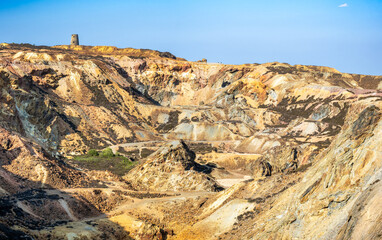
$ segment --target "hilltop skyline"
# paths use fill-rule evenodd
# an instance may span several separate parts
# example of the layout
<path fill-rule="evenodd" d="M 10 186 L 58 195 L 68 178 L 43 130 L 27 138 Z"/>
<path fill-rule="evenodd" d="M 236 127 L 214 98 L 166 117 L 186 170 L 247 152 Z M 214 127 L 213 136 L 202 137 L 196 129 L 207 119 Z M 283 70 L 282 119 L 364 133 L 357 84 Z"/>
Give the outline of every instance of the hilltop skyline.
<path fill-rule="evenodd" d="M 193 61 L 205 58 L 210 62 L 221 62 L 227 64 L 260 63 L 277 61 L 292 64 L 321 65 L 335 68 L 342 72 L 377 75 L 382 75 L 382 65 L 380 58 L 382 51 L 382 1 L 315 1 L 311 2 L 297 1 L 275 1 L 262 3 L 250 1 L 181 1 L 110 1 L 106 3 L 102 1 L 55 1 L 36 0 L 32 1 L 4 1 L 0 8 L 0 20 L 5 23 L 1 36 L 0 42 L 30 43 L 37 45 L 54 45 L 69 44 L 71 34 L 79 34 L 81 45 L 108 45 L 123 48 L 127 47 L 151 49 L 170 52 L 177 56 Z"/>

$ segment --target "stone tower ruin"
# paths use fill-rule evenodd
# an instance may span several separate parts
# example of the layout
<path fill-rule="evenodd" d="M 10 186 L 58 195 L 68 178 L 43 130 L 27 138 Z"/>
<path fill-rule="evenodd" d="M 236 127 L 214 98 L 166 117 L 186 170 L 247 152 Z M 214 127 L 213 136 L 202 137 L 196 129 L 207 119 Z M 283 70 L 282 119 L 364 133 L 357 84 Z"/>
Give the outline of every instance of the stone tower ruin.
<path fill-rule="evenodd" d="M 71 45 L 74 46 L 79 45 L 79 41 L 78 34 L 72 34 L 71 39 Z"/>

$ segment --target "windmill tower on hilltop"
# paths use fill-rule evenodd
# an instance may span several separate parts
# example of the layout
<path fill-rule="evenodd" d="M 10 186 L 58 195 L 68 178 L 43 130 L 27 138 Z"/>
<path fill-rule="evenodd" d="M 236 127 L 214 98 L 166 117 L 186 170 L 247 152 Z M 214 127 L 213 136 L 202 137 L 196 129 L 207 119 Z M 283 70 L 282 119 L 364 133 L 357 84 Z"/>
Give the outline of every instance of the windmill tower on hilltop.
<path fill-rule="evenodd" d="M 71 39 L 71 44 L 69 45 L 75 46 L 79 45 L 79 41 L 78 34 L 72 34 Z"/>

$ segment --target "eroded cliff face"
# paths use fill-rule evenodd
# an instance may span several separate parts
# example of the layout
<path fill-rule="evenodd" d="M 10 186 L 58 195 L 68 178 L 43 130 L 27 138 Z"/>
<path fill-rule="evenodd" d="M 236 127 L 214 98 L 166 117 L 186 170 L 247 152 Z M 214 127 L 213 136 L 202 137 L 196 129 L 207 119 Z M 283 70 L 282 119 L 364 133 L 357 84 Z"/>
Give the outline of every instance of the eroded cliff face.
<path fill-rule="evenodd" d="M 50 239 L 78 237 L 103 238 L 107 229 L 115 229 L 115 235 L 108 233 L 107 238 L 122 239 L 129 236 L 138 239 L 381 239 L 381 210 L 378 201 L 381 194 L 381 141 L 382 77 L 340 73 L 333 68 L 276 63 L 236 65 L 211 64 L 187 61 L 159 51 L 78 46 L 35 47 L 30 45 L 16 45 L 2 44 L 0 48 L 0 136 L 1 144 L 0 190 L 1 202 L 15 210 L 0 212 L 5 220 L 0 222 L 3 233 L 9 236 L 26 233 L 35 238 Z M 67 159 L 86 153 L 91 147 L 100 150 L 108 147 L 140 162 L 123 179 L 106 171 L 92 171 L 80 168 Z M 49 215 L 48 209 L 55 209 L 59 216 Z"/>

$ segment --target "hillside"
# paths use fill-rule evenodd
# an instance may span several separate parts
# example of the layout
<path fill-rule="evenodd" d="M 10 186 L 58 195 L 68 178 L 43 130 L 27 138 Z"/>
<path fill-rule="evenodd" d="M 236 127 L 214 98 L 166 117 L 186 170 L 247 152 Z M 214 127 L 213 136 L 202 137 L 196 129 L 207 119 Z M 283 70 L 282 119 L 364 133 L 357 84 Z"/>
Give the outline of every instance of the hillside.
<path fill-rule="evenodd" d="M 128 48 L 77 46 L 38 47 L 26 44 L 0 44 L 0 149 L 2 153 L 0 157 L 0 238 L 49 239 L 73 239 L 77 237 L 93 239 L 382 239 L 382 206 L 380 206 L 382 169 L 381 140 L 382 77 L 342 73 L 330 67 L 295 65 L 277 62 L 261 64 L 229 65 L 187 61 L 169 53 Z M 127 165 L 126 171 L 113 172 L 113 165 L 107 169 L 91 168 L 92 164 L 81 164 L 81 160 L 120 162 Z M 94 148 L 101 154 L 97 159 L 85 154 Z M 101 156 L 105 147 L 114 150 L 110 156 Z"/>

